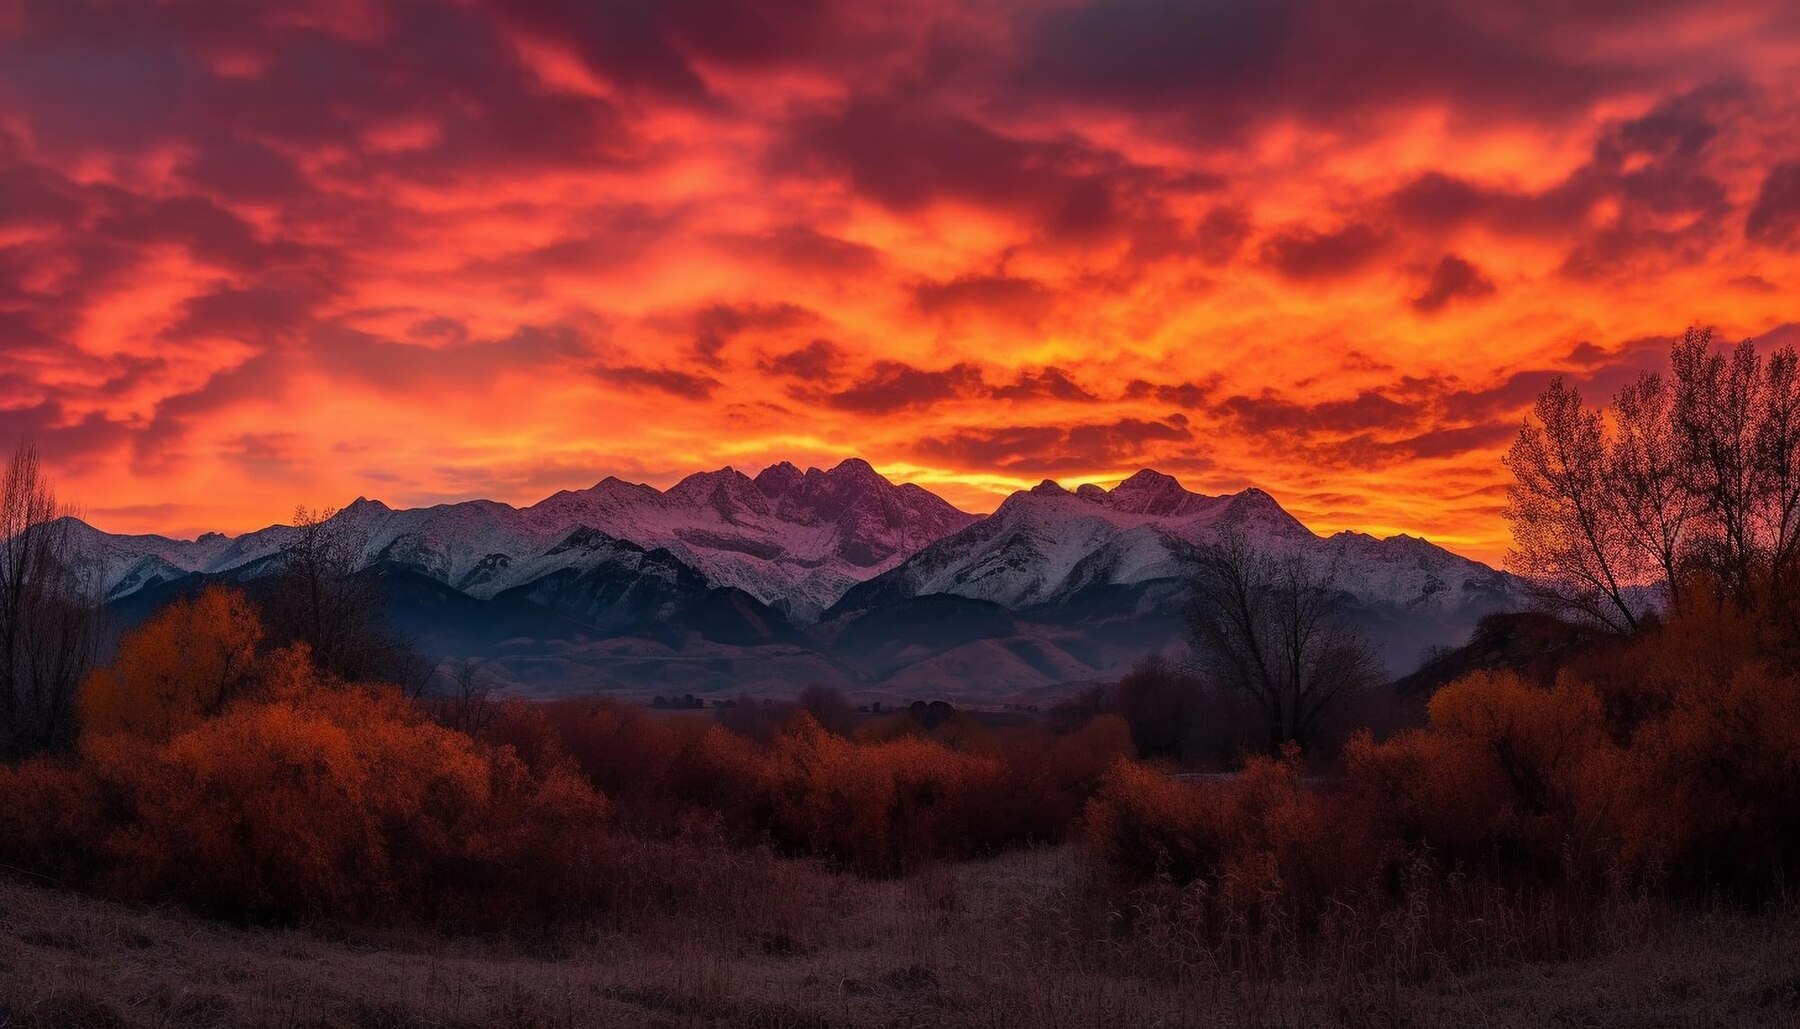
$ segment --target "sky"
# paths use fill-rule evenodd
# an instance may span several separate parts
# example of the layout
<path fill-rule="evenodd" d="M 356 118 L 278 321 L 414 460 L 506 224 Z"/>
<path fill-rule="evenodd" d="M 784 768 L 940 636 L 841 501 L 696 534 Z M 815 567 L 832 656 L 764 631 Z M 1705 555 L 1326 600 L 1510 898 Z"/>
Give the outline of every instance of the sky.
<path fill-rule="evenodd" d="M 1493 562 L 1506 550 L 1503 453 L 1532 397 L 1559 373 L 1599 400 L 1665 357 L 1667 339 L 1694 323 L 1778 343 L 1800 334 L 1800 4 L 1785 0 L 1030 0 L 613 0 L 327 0 L 306 4 L 0 0 L 0 443 L 33 438 L 65 497 L 99 527 L 124 532 L 244 531 L 365 494 L 402 507 L 482 497 L 522 504 L 612 475 L 665 487 L 693 470 L 834 463 L 853 454 L 975 512 L 1041 480 L 1108 483 L 1153 466 L 1206 493 L 1261 486 L 1317 531 L 1410 532 Z"/>

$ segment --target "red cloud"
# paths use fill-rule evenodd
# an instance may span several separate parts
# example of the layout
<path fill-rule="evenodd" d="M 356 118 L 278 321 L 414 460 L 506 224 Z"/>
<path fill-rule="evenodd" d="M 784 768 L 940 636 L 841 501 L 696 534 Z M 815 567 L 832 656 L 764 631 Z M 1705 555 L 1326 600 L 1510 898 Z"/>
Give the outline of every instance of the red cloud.
<path fill-rule="evenodd" d="M 1746 337 L 1789 323 L 1800 278 L 1800 168 L 1794 157 L 1800 23 L 1784 5 L 1742 0 L 1618 3 L 1275 0 L 1261 5 L 1142 0 L 871 4 L 842 0 L 680 0 L 602 4 L 562 0 L 372 0 L 311 10 L 256 0 L 154 4 L 15 3 L 0 25 L 0 438 L 37 437 L 74 496 L 124 529 L 247 528 L 363 492 L 413 500 L 486 494 L 518 502 L 618 470 L 665 484 L 694 465 L 850 451 L 905 460 L 974 507 L 1045 473 L 1100 475 L 1159 463 L 1219 490 L 1255 481 L 1332 502 L 1311 512 L 1326 530 L 1342 510 L 1497 555 L 1504 528 L 1485 506 L 1470 525 L 1463 497 L 1492 495 L 1506 429 L 1552 374 L 1570 373 L 1598 397 L 1659 359 L 1662 338 L 1697 320 Z"/>

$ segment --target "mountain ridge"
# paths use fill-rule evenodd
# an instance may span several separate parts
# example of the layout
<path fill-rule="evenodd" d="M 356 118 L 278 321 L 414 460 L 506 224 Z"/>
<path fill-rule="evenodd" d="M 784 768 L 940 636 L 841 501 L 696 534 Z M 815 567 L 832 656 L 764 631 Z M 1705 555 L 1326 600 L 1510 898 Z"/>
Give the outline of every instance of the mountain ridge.
<path fill-rule="evenodd" d="M 987 669 L 988 688 L 1018 693 L 1115 674 L 1147 650 L 1177 647 L 1199 548 L 1231 528 L 1272 552 L 1299 553 L 1343 569 L 1341 580 L 1351 617 L 1385 648 L 1396 671 L 1409 670 L 1425 647 L 1462 642 L 1480 616 L 1515 604 L 1519 594 L 1510 576 L 1412 535 L 1315 534 L 1260 487 L 1214 496 L 1189 491 L 1174 477 L 1144 468 L 1107 489 L 1091 483 L 1069 490 L 1052 480 L 1012 493 L 987 516 L 964 512 L 917 484 L 894 484 L 861 459 L 850 458 L 827 470 L 780 461 L 752 475 L 732 467 L 690 474 L 665 490 L 608 476 L 587 489 L 560 491 L 524 508 L 481 499 L 409 509 L 361 496 L 331 517 L 364 539 L 363 565 L 404 570 L 468 598 L 457 610 L 466 622 L 489 608 L 510 625 L 527 625 L 538 610 L 553 637 L 513 636 L 471 654 L 455 632 L 434 632 L 428 612 L 400 612 L 448 655 L 507 661 L 521 683 L 553 689 L 560 677 L 634 686 L 674 678 L 700 691 L 797 674 L 847 688 L 949 689 Z M 115 602 L 212 578 L 243 580 L 271 567 L 297 530 L 281 524 L 233 537 L 210 532 L 190 541 L 109 534 L 83 523 L 79 525 L 104 555 L 107 594 Z"/>

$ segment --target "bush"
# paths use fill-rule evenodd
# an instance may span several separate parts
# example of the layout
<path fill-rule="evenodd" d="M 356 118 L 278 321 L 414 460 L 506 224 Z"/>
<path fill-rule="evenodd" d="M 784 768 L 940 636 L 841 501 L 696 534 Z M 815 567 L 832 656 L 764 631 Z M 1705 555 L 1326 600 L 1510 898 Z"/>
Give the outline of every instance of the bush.
<path fill-rule="evenodd" d="M 275 654 L 253 699 L 241 699 L 165 740 L 129 732 L 91 733 L 83 740 L 79 762 L 68 766 L 30 765 L 0 777 L 13 857 L 23 866 L 84 880 L 111 895 L 135 900 L 175 899 L 217 914 L 256 919 L 409 917 L 540 916 L 581 907 L 594 898 L 595 861 L 604 849 L 605 802 L 565 761 L 552 761 L 535 773 L 511 746 L 489 746 L 431 722 L 395 689 L 335 685 L 316 674 L 302 649 Z M 172 725 L 170 716 L 149 709 L 144 725 Z M 178 712 L 189 712 L 184 693 L 166 693 Z"/>
<path fill-rule="evenodd" d="M 1219 874 L 1234 830 L 1223 792 L 1184 783 L 1131 761 L 1120 760 L 1106 773 L 1095 796 L 1087 804 L 1086 819 L 1091 849 L 1103 867 L 1128 878 L 1163 879 L 1184 883 Z"/>
<path fill-rule="evenodd" d="M 253 686 L 259 677 L 257 649 L 265 634 L 259 616 L 241 592 L 213 585 L 192 600 L 176 599 L 122 639 L 115 661 L 95 671 L 84 685 L 80 697 L 84 731 L 95 736 L 123 732 L 163 741 L 215 715 Z"/>
<path fill-rule="evenodd" d="M 787 849 L 828 857 L 861 871 L 882 874 L 902 871 L 932 857 L 962 856 L 972 851 L 982 837 L 973 815 L 979 808 L 976 798 L 997 793 L 1005 769 L 998 760 L 958 753 L 934 742 L 910 737 L 860 747 L 827 731 L 808 715 L 800 714 L 776 737 L 763 772 L 762 791 L 768 802 L 770 832 Z"/>
<path fill-rule="evenodd" d="M 1625 760 L 1619 812 L 1625 866 L 1639 875 L 1667 873 L 1681 886 L 1723 888 L 1755 896 L 1800 876 L 1800 679 L 1751 666 L 1691 685 L 1676 694 L 1669 713 L 1639 731 Z"/>

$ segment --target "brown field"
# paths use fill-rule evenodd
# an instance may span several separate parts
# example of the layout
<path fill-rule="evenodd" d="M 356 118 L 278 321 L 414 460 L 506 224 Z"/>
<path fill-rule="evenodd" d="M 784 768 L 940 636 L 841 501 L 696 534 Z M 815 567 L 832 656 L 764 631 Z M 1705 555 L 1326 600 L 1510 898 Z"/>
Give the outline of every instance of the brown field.
<path fill-rule="evenodd" d="M 58 892 L 14 878 L 0 883 L 0 1027 L 319 1027 L 828 1026 L 1081 1027 L 1090 1026 L 1699 1027 L 1800 1025 L 1800 920 L 1791 914 L 1687 913 L 1624 905 L 1612 916 L 1602 951 L 1578 960 L 1509 963 L 1497 958 L 1452 969 L 1410 950 L 1404 926 L 1379 942 L 1301 954 L 1279 939 L 1262 941 L 1276 958 L 1271 976 L 1222 973 L 1241 956 L 1197 948 L 1143 923 L 1133 933 L 1106 933 L 1109 916 L 1074 847 L 1015 852 L 992 861 L 939 866 L 902 879 L 868 880 L 749 852 L 646 851 L 643 862 L 693 861 L 680 874 L 692 887 L 583 930 L 493 938 L 451 938 L 428 932 L 240 928 L 163 909 L 141 910 Z"/>

